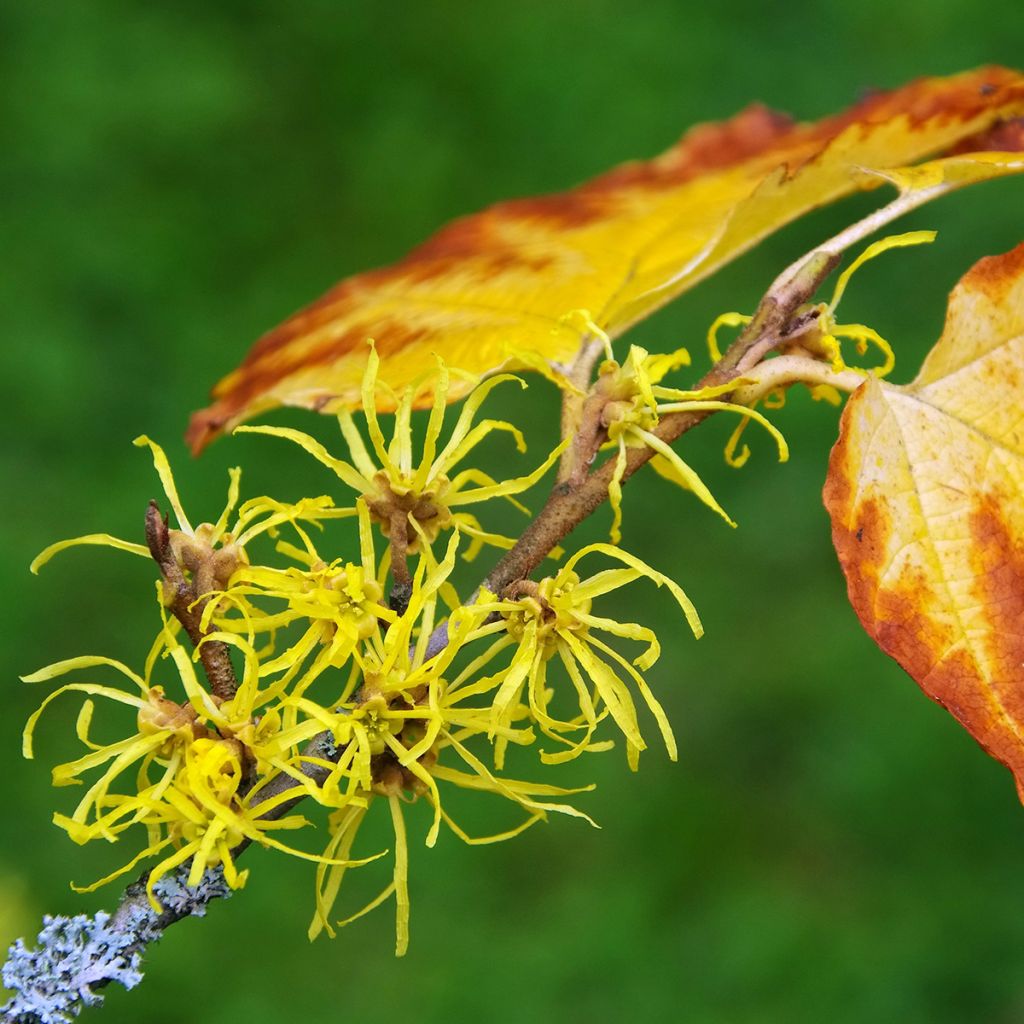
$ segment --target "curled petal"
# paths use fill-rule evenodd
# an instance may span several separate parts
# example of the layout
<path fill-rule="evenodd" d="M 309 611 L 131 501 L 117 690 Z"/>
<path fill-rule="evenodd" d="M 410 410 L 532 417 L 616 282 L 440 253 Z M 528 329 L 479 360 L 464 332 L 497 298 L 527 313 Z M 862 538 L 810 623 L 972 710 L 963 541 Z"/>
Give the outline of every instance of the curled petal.
<path fill-rule="evenodd" d="M 39 569 L 60 552 L 72 547 L 90 545 L 105 546 L 129 552 L 149 559 L 151 556 L 148 548 L 142 545 L 125 541 L 108 534 L 99 533 L 86 535 L 57 542 L 46 547 L 30 564 L 30 571 L 34 574 L 38 574 Z"/>
<path fill-rule="evenodd" d="M 372 481 L 367 479 L 351 464 L 331 455 L 322 444 L 310 435 L 294 429 L 259 425 L 261 426 L 238 426 L 233 433 L 245 433 L 262 434 L 292 441 L 333 472 L 339 479 L 358 493 L 363 494 L 372 488 Z"/>
<path fill-rule="evenodd" d="M 134 439 L 133 444 L 138 447 L 148 446 L 151 450 L 152 458 L 166 496 L 172 507 L 180 529 L 191 536 L 194 532 L 184 511 L 178 494 L 169 463 L 163 448 L 145 435 L 141 435 Z"/>

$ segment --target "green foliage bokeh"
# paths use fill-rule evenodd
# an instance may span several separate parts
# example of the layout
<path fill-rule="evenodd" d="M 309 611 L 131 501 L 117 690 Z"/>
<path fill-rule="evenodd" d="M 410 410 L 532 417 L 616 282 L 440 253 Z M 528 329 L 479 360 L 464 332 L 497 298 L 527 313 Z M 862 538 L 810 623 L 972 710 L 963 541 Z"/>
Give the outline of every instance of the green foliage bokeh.
<path fill-rule="evenodd" d="M 54 2 L 0 6 L 1 118 L 7 140 L 0 168 L 3 441 L 0 445 L 3 813 L 0 817 L 0 940 L 37 929 L 40 914 L 110 907 L 117 889 L 80 898 L 66 887 L 110 870 L 120 850 L 78 850 L 48 820 L 75 795 L 49 789 L 49 764 L 70 756 L 70 707 L 43 724 L 36 763 L 19 759 L 21 723 L 42 695 L 16 676 L 73 653 L 105 653 L 140 664 L 152 634 L 151 571 L 126 555 L 73 551 L 31 579 L 27 561 L 52 539 L 98 530 L 136 538 L 156 477 L 129 440 L 143 430 L 166 445 L 195 518 L 219 512 L 227 466 L 242 463 L 246 493 L 320 493 L 330 481 L 296 452 L 262 438 L 223 440 L 193 463 L 180 440 L 186 418 L 257 335 L 346 274 L 392 260 L 447 219 L 501 198 L 563 188 L 622 159 L 656 153 L 693 122 L 724 117 L 755 98 L 807 118 L 845 107 L 864 89 L 1020 57 L 1024 34 L 1017 0 L 910 0 L 852 5 L 646 2 L 283 2 Z M 470 849 L 445 835 L 434 852 L 412 846 L 412 952 L 396 962 L 388 910 L 310 947 L 304 936 L 313 898 L 311 868 L 253 850 L 249 887 L 201 921 L 177 926 L 152 953 L 146 982 L 136 993 L 110 992 L 105 1021 L 264 1023 L 332 1013 L 351 1020 L 476 1021 L 1017 1021 L 1024 1013 L 1024 819 L 1010 778 L 863 636 L 847 603 L 819 496 L 837 413 L 796 396 L 779 418 L 794 454 L 781 468 L 762 436 L 745 471 L 721 466 L 725 424 L 708 424 L 686 441 L 739 531 L 647 473 L 627 487 L 625 545 L 688 587 L 709 634 L 697 644 L 654 591 L 633 597 L 628 613 L 663 630 L 666 654 L 651 675 L 680 736 L 678 766 L 653 747 L 632 777 L 620 753 L 586 764 L 599 789 L 582 803 L 604 830 L 561 819 L 501 846 Z M 935 246 L 886 256 L 857 275 L 843 314 L 875 326 L 895 344 L 904 381 L 940 330 L 947 290 L 978 256 L 1007 250 L 1024 236 L 1020 181 L 1003 180 L 945 200 L 904 222 L 940 230 Z M 633 333 L 651 348 L 687 344 L 699 360 L 705 326 L 722 309 L 749 309 L 780 267 L 869 207 L 863 197 L 811 217 L 777 236 Z M 536 380 L 529 397 L 531 453 L 538 457 L 557 425 L 555 398 Z M 273 417 L 334 440 L 330 422 L 292 412 Z M 524 400 L 508 397 L 497 405 L 521 420 Z M 597 539 L 608 520 L 600 516 L 581 535 Z"/>

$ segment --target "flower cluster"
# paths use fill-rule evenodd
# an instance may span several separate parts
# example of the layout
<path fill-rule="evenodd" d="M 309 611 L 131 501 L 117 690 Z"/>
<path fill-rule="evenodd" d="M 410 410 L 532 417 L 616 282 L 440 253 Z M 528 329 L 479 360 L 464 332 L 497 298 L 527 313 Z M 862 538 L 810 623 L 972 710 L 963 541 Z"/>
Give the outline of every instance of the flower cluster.
<path fill-rule="evenodd" d="M 742 416 L 741 427 L 751 420 L 761 423 L 777 443 L 780 461 L 787 461 L 788 450 L 785 440 L 776 427 L 754 408 L 720 398 L 736 390 L 738 381 L 691 390 L 666 387 L 661 382 L 668 372 L 690 362 L 685 349 L 669 354 L 652 355 L 634 344 L 622 365 L 610 357 L 601 366 L 595 389 L 604 401 L 601 413 L 601 424 L 608 438 L 608 445 L 617 449 L 614 471 L 609 487 L 609 497 L 614 513 L 610 539 L 616 544 L 621 540 L 621 486 L 629 447 L 647 447 L 655 451 L 650 463 L 658 474 L 694 494 L 732 526 L 736 525 L 720 505 L 696 471 L 667 443 L 654 432 L 662 416 L 674 413 L 732 412 Z"/>
<path fill-rule="evenodd" d="M 98 543 L 157 560 L 163 578 L 156 589 L 160 624 L 141 674 L 108 657 L 63 660 L 25 678 L 33 684 L 75 676 L 50 694 L 25 726 L 24 751 L 30 758 L 40 717 L 54 699 L 68 693 L 83 695 L 76 732 L 87 753 L 52 770 L 55 786 L 89 782 L 76 808 L 53 819 L 76 842 L 138 840 L 133 857 L 85 892 L 146 863 L 151 902 L 159 905 L 157 882 L 182 865 L 191 884 L 218 865 L 232 889 L 247 881 L 234 860 L 247 845 L 256 844 L 316 862 L 315 910 L 309 937 L 333 930 L 395 896 L 398 954 L 409 943 L 408 842 L 402 807 L 423 798 L 433 810 L 425 844 L 433 846 L 443 826 L 470 844 L 508 839 L 554 812 L 591 820 L 564 798 L 580 791 L 505 775 L 507 746 L 540 744 L 539 761 L 548 766 L 614 746 L 600 731 L 606 719 L 620 732 L 631 768 L 645 747 L 639 711 L 649 710 L 673 759 L 677 749 L 667 717 L 644 676 L 661 654 L 651 629 L 603 616 L 595 606 L 609 593 L 644 578 L 671 592 L 696 636 L 701 630 L 694 608 L 678 585 L 617 546 L 595 543 L 571 556 L 552 576 L 459 600 L 452 579 L 460 552 L 472 555 L 482 542 L 507 546 L 508 540 L 488 532 L 462 506 L 522 493 L 552 465 L 562 445 L 529 474 L 501 482 L 458 465 L 491 430 L 520 433 L 506 422 L 473 419 L 489 391 L 507 377 L 492 378 L 471 393 L 446 441 L 441 443 L 448 374 L 440 363 L 432 380 L 434 399 L 418 461 L 412 454 L 413 389 L 395 397 L 395 436 L 386 443 L 377 418 L 376 358 L 371 350 L 363 400 L 370 449 L 348 413 L 338 417 L 352 461 L 332 457 L 311 436 L 280 428 L 249 428 L 298 442 L 355 492 L 349 504 L 324 496 L 288 504 L 264 496 L 239 504 L 240 472 L 232 470 L 227 506 L 215 522 L 191 527 L 162 448 L 145 438 L 177 524 L 172 529 L 151 514 L 146 546 L 97 533 L 52 545 L 35 560 L 34 570 L 69 546 Z M 385 807 L 395 833 L 391 882 L 360 910 L 339 920 L 334 910 L 346 872 L 385 855 L 354 853 L 360 826 L 375 807 Z M 506 831 L 473 838 L 453 819 L 445 793 L 455 788 L 495 794 L 519 810 Z M 96 742 L 92 728 L 96 698 L 129 708 L 133 724 L 112 743 Z M 300 797 L 322 812 L 329 838 L 310 851 L 282 842 L 280 832 L 306 829 L 313 822 L 293 811 Z M 327 520 L 353 518 L 358 528 L 358 553 L 351 558 L 329 555 L 320 534 Z M 585 577 L 579 564 L 597 559 L 609 564 Z M 656 380 L 659 371 L 632 354 L 632 364 Z M 617 649 L 623 641 L 641 644 L 631 658 Z M 97 673 L 115 673 L 127 686 L 100 681 Z M 387 539 L 379 553 L 375 523 Z M 210 672 L 215 648 L 221 675 Z"/>

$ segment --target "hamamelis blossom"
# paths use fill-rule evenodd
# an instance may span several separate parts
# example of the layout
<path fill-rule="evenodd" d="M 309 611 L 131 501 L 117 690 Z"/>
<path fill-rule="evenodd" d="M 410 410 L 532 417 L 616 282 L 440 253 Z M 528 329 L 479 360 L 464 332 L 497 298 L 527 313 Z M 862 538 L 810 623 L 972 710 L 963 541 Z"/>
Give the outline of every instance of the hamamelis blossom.
<path fill-rule="evenodd" d="M 770 432 L 778 447 L 780 462 L 788 459 L 788 449 L 782 435 L 762 414 L 749 407 L 721 400 L 720 396 L 735 390 L 738 382 L 692 390 L 669 388 L 660 383 L 668 372 L 690 361 L 684 350 L 665 355 L 652 355 L 634 344 L 622 365 L 610 358 L 602 364 L 595 389 L 605 400 L 601 414 L 601 424 L 607 434 L 609 445 L 618 449 L 613 474 L 609 484 L 609 498 L 613 511 L 611 538 L 614 545 L 621 539 L 621 485 L 626 466 L 628 448 L 649 447 L 656 453 L 650 462 L 658 473 L 679 486 L 690 491 L 733 526 L 733 522 L 695 471 L 685 462 L 674 448 L 654 432 L 662 416 L 673 413 L 727 411 L 758 422 Z"/>
<path fill-rule="evenodd" d="M 831 300 L 809 306 L 804 312 L 815 314 L 813 329 L 803 330 L 791 344 L 780 346 L 782 356 L 762 362 L 751 374 L 752 380 L 738 391 L 735 397 L 752 402 L 763 400 L 764 408 L 781 408 L 785 403 L 785 387 L 796 382 L 805 383 L 814 399 L 837 405 L 841 402 L 840 390 L 852 391 L 857 385 L 857 376 L 886 377 L 895 366 L 895 355 L 889 342 L 871 327 L 859 323 L 843 324 L 838 322 L 835 313 L 851 278 L 863 264 L 892 249 L 931 243 L 936 237 L 935 231 L 913 231 L 884 238 L 870 245 L 839 275 Z M 753 317 L 735 312 L 726 312 L 717 317 L 708 330 L 707 342 L 711 360 L 717 363 L 722 357 L 717 337 L 720 327 L 748 326 Z M 872 345 L 882 354 L 882 364 L 868 368 L 849 365 L 841 352 L 843 339 L 853 340 L 858 356 L 864 357 Z M 726 449 L 727 459 L 734 465 L 743 465 L 745 454 L 732 458 L 745 422 L 738 426 Z M 818 367 L 808 363 L 807 355 L 822 362 Z"/>
<path fill-rule="evenodd" d="M 236 467 L 228 471 L 230 481 L 225 506 L 215 522 L 204 522 L 193 528 L 183 508 L 169 462 L 162 447 L 142 434 L 133 441 L 136 446 L 149 447 L 156 470 L 178 526 L 169 531 L 169 542 L 179 564 L 195 578 L 195 590 L 200 594 L 225 586 L 236 568 L 248 561 L 244 547 L 259 535 L 274 530 L 283 523 L 326 518 L 334 503 L 325 496 L 291 504 L 282 503 L 268 497 L 258 497 L 239 504 L 241 470 Z M 31 563 L 30 570 L 35 573 L 59 552 L 75 546 L 96 545 L 111 547 L 150 559 L 152 555 L 147 546 L 101 533 L 81 536 L 57 542 L 44 549 Z"/>
<path fill-rule="evenodd" d="M 390 442 L 386 441 L 377 415 L 379 357 L 371 344 L 362 387 L 362 407 L 372 455 L 348 410 L 338 413 L 339 425 L 352 462 L 334 457 L 313 437 L 295 429 L 264 426 L 240 426 L 235 432 L 261 433 L 291 440 L 313 456 L 364 499 L 371 514 L 393 546 L 392 557 L 396 564 L 405 554 L 417 552 L 423 536 L 431 544 L 443 530 L 456 528 L 473 539 L 464 556 L 471 559 L 484 543 L 503 548 L 512 547 L 512 539 L 484 531 L 476 517 L 463 509 L 500 496 L 526 511 L 513 497 L 534 485 L 561 454 L 564 444 L 551 453 L 533 473 L 499 482 L 476 468 L 456 469 L 486 436 L 496 431 L 510 433 L 521 453 L 526 447 L 520 430 L 506 421 L 485 419 L 473 424 L 476 413 L 492 389 L 504 381 L 524 382 L 509 374 L 496 375 L 476 387 L 466 399 L 446 444 L 440 447 L 451 373 L 439 358 L 436 373 L 388 399 L 396 408 L 394 430 Z M 433 389 L 433 401 L 418 461 L 412 441 L 411 414 L 417 396 L 428 382 Z M 355 514 L 354 507 L 338 514 Z"/>
<path fill-rule="evenodd" d="M 489 733 L 495 740 L 496 767 L 502 768 L 507 741 L 503 733 L 520 714 L 523 704 L 543 734 L 567 749 L 540 753 L 544 763 L 558 763 L 611 746 L 607 741 L 592 741 L 599 723 L 610 716 L 625 738 L 629 765 L 636 770 L 639 754 L 645 747 L 631 690 L 635 688 L 656 719 L 671 759 L 676 759 L 676 746 L 668 720 L 641 673 L 652 667 L 660 655 L 660 644 L 652 630 L 636 623 L 621 622 L 594 614 L 593 600 L 644 577 L 667 589 L 678 604 L 695 636 L 703 635 L 699 618 L 691 601 L 676 583 L 635 557 L 609 544 L 593 544 L 572 555 L 556 575 L 538 582 L 520 581 L 486 606 L 501 619 L 486 630 L 499 637 L 475 666 L 478 670 L 507 649 L 514 649 L 509 667 L 475 679 L 470 673 L 452 683 L 448 695 L 455 703 L 486 693 L 491 703 Z M 559 717 L 554 707 L 563 688 L 555 686 L 549 671 L 551 663 L 559 664 L 568 678 L 569 690 L 578 708 L 570 718 Z M 619 563 L 583 579 L 576 570 L 582 558 L 599 553 Z M 646 649 L 630 662 L 600 635 L 646 643 Z"/>
<path fill-rule="evenodd" d="M 108 797 L 111 788 L 128 769 L 138 766 L 136 780 L 147 779 L 154 765 L 160 770 L 159 787 L 167 785 L 180 765 L 184 749 L 196 738 L 209 734 L 194 708 L 187 702 L 179 703 L 167 698 L 163 686 L 151 686 L 140 676 L 119 661 L 103 657 L 78 657 L 55 663 L 23 678 L 26 683 L 46 682 L 70 673 L 109 667 L 129 679 L 137 693 L 126 692 L 111 686 L 92 682 L 76 682 L 64 684 L 47 696 L 38 709 L 30 716 L 23 733 L 23 753 L 26 758 L 33 758 L 33 736 L 40 717 L 52 701 L 66 693 L 86 694 L 76 724 L 77 737 L 91 751 L 82 757 L 55 767 L 52 774 L 54 786 L 81 784 L 81 775 L 96 769 L 103 769 L 99 778 L 92 784 L 70 816 L 57 815 L 55 819 L 78 844 L 98 837 L 111 841 L 138 819 L 119 805 L 112 811 Z M 137 731 L 124 739 L 107 745 L 94 743 L 89 735 L 95 708 L 93 697 L 100 697 L 135 708 Z"/>
<path fill-rule="evenodd" d="M 877 377 L 883 377 L 889 374 L 895 366 L 895 357 L 890 344 L 872 328 L 862 324 L 840 324 L 835 317 L 835 312 L 844 294 L 850 279 L 863 264 L 891 249 L 930 243 L 936 238 L 936 232 L 927 230 L 910 232 L 886 237 L 870 245 L 839 275 L 831 301 L 817 305 L 819 337 L 808 343 L 813 349 L 815 340 L 831 363 L 833 371 L 840 372 L 849 368 L 842 356 L 841 339 L 847 338 L 854 341 L 858 355 L 865 356 L 869 345 L 873 345 L 882 353 L 883 363 L 864 372 Z"/>
<path fill-rule="evenodd" d="M 233 889 L 243 887 L 249 871 L 237 871 L 232 852 L 246 840 L 310 861 L 321 861 L 323 857 L 298 850 L 274 838 L 270 833 L 281 830 L 296 830 L 310 823 L 298 814 L 274 819 L 266 817 L 272 806 L 267 803 L 252 805 L 252 791 L 244 786 L 246 771 L 237 742 L 210 738 L 195 740 L 185 750 L 183 762 L 166 787 L 158 792 L 155 787 L 143 789 L 137 795 L 123 798 L 126 805 L 137 809 L 148 833 L 149 845 L 131 862 L 94 885 L 101 885 L 131 869 L 141 861 L 171 850 L 149 870 L 146 886 L 153 908 L 160 910 L 153 888 L 157 881 L 180 864 L 190 863 L 187 884 L 195 886 L 208 868 L 222 866 L 226 883 Z"/>
<path fill-rule="evenodd" d="M 233 888 L 247 879 L 233 861 L 239 849 L 252 842 L 316 862 L 316 906 L 309 937 L 340 926 L 395 897 L 397 953 L 404 954 L 409 940 L 408 839 L 403 807 L 423 799 L 433 811 L 424 839 L 432 848 L 443 825 L 469 844 L 506 840 L 553 813 L 591 819 L 561 798 L 580 791 L 504 777 L 508 744 L 529 745 L 541 734 L 557 746 L 541 752 L 542 762 L 555 763 L 613 746 L 596 731 L 610 717 L 625 737 L 628 763 L 635 769 L 644 744 L 637 711 L 640 700 L 653 712 L 671 757 L 677 753 L 666 715 L 642 676 L 660 656 L 659 642 L 650 628 L 593 614 L 593 601 L 643 577 L 669 589 L 697 636 L 701 628 L 692 605 L 676 584 L 629 554 L 604 543 L 582 549 L 554 577 L 461 601 L 450 580 L 461 544 L 509 543 L 484 532 L 464 507 L 499 495 L 510 499 L 536 481 L 560 453 L 561 446 L 533 474 L 500 483 L 461 462 L 494 429 L 521 435 L 506 422 L 474 419 L 488 392 L 508 375 L 488 380 L 469 396 L 446 443 L 440 443 L 449 373 L 439 362 L 424 442 L 417 460 L 411 442 L 415 387 L 398 396 L 394 436 L 386 444 L 376 414 L 377 356 L 372 350 L 363 389 L 369 448 L 346 412 L 338 418 L 353 461 L 336 460 L 306 434 L 283 429 L 252 428 L 298 442 L 358 492 L 352 506 L 338 508 L 326 497 L 285 504 L 266 497 L 239 505 L 239 472 L 233 469 L 227 503 L 217 521 L 193 528 L 184 511 L 164 451 L 145 438 L 178 525 L 169 530 L 153 508 L 146 520 L 148 547 L 95 534 L 50 546 L 34 566 L 73 544 L 105 544 L 156 559 L 163 579 L 157 588 L 162 626 L 141 675 L 107 658 L 62 661 L 27 678 L 35 683 L 99 669 L 118 671 L 131 684 L 124 690 L 85 678 L 66 683 L 48 697 L 26 726 L 25 751 L 31 757 L 33 732 L 49 701 L 67 692 L 84 694 L 77 732 L 88 753 L 53 770 L 55 784 L 89 783 L 76 809 L 53 819 L 77 842 L 139 840 L 134 857 L 96 886 L 146 863 L 150 886 L 184 864 L 190 885 L 217 866 Z M 634 348 L 625 366 L 606 363 L 601 376 L 605 431 L 613 444 L 643 443 L 672 398 L 687 396 L 657 383 L 684 359 L 680 352 L 656 358 Z M 348 870 L 361 823 L 380 811 L 388 816 L 395 839 L 390 881 L 363 909 L 339 922 L 333 912 Z M 492 793 L 515 805 L 519 817 L 506 831 L 474 839 L 452 818 L 445 794 L 455 789 Z M 296 850 L 273 835 L 308 824 L 298 815 L 279 816 L 301 795 L 328 811 L 329 838 L 319 855 Z M 96 696 L 129 706 L 136 713 L 134 726 L 113 743 L 95 743 L 90 732 Z M 310 526 L 350 515 L 358 519 L 359 550 L 353 558 L 331 558 Z M 261 534 L 275 540 L 273 564 L 257 564 L 246 547 Z M 591 554 L 605 554 L 616 565 L 583 578 L 577 564 Z M 631 662 L 616 649 L 621 640 L 645 645 Z M 382 527 L 390 545 L 378 559 L 373 521 Z M 384 597 L 390 572 L 394 605 Z M 226 666 L 227 686 L 214 669 Z M 692 400 L 709 403 L 708 391 Z"/>
<path fill-rule="evenodd" d="M 212 814 L 207 841 L 168 865 L 164 861 L 154 869 L 153 883 L 161 873 L 199 851 L 205 867 L 224 862 L 229 885 L 241 884 L 245 876 L 234 876 L 223 854 L 243 837 L 272 846 L 260 833 L 268 829 L 298 826 L 259 822 L 243 812 L 248 806 L 239 790 L 240 781 L 285 772 L 306 788 L 307 794 L 317 798 L 321 793 L 299 769 L 298 747 L 324 728 L 316 718 L 288 722 L 274 687 L 260 689 L 260 667 L 255 653 L 242 638 L 226 633 L 211 633 L 206 640 L 231 643 L 241 651 L 244 668 L 237 692 L 228 700 L 220 700 L 205 690 L 185 649 L 165 630 L 154 647 L 175 670 L 182 701 L 171 699 L 165 686 L 153 684 L 116 660 L 100 657 L 81 657 L 59 662 L 24 678 L 26 682 L 37 683 L 88 670 L 113 669 L 131 682 L 134 693 L 94 682 L 71 682 L 52 692 L 30 718 L 24 730 L 23 751 L 26 757 L 33 757 L 33 738 L 40 716 L 54 699 L 69 692 L 85 694 L 75 731 L 90 753 L 53 769 L 54 786 L 80 784 L 87 773 L 100 772 L 71 815 L 55 814 L 54 821 L 79 845 L 99 838 L 113 843 L 136 824 L 145 828 L 149 839 L 143 851 L 122 868 L 95 884 L 104 884 L 172 844 L 179 852 L 197 837 L 182 818 L 178 831 L 170 827 L 193 781 L 202 781 L 213 750 L 232 785 L 227 811 L 215 813 L 208 783 L 196 800 Z M 89 733 L 94 713 L 93 697 L 101 697 L 136 709 L 136 732 L 106 745 L 93 742 Z M 213 818 L 226 820 L 232 813 L 245 820 L 233 823 L 222 836 Z M 159 662 L 151 662 L 147 674 L 168 675 Z M 130 779 L 128 793 L 117 784 Z M 200 811 L 194 811 L 190 819 L 196 824 Z M 204 753 L 197 761 L 196 748 Z"/>

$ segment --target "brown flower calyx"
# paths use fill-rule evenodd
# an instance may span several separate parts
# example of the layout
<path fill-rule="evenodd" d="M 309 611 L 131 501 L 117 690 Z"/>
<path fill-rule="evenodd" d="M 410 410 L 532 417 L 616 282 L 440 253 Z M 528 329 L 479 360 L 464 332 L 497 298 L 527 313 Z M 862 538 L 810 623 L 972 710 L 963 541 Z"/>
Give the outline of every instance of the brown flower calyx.
<path fill-rule="evenodd" d="M 591 606 L 589 601 L 576 601 L 570 595 L 580 579 L 574 572 L 558 586 L 553 577 L 546 577 L 538 582 L 524 579 L 510 584 L 503 592 L 504 600 L 515 602 L 518 606 L 515 610 L 503 613 L 509 633 L 517 639 L 521 637 L 530 623 L 535 623 L 538 638 L 548 637 L 556 628 L 576 631 L 585 631 L 586 627 L 573 612 L 577 610 L 587 612 Z"/>
<path fill-rule="evenodd" d="M 149 690 L 146 703 L 139 708 L 137 719 L 140 732 L 148 736 L 163 731 L 171 731 L 176 733 L 189 732 L 191 739 L 209 738 L 211 734 L 204 724 L 198 722 L 197 712 L 188 701 L 179 704 L 165 697 L 162 687 L 156 686 Z"/>
<path fill-rule="evenodd" d="M 226 588 L 233 574 L 240 566 L 248 564 L 248 559 L 243 548 L 232 541 L 230 534 L 224 534 L 220 546 L 214 547 L 212 540 L 214 526 L 205 523 L 197 527 L 194 535 L 177 530 L 169 530 L 169 543 L 171 551 L 179 566 L 190 574 L 197 597 Z"/>
<path fill-rule="evenodd" d="M 428 692 L 426 686 L 418 686 L 406 691 L 383 692 L 377 680 L 364 685 L 355 697 L 356 707 L 352 713 L 366 731 L 371 743 L 371 756 L 370 767 L 373 792 L 379 795 L 397 795 L 408 794 L 413 798 L 423 795 L 430 788 L 409 767 L 400 763 L 398 754 L 384 739 L 385 734 L 409 750 L 424 737 L 426 726 L 422 721 L 388 716 L 390 710 L 409 711 L 428 702 Z M 437 761 L 436 745 L 417 758 L 417 763 L 428 771 Z"/>
<path fill-rule="evenodd" d="M 429 489 L 419 491 L 412 488 L 397 487 L 385 472 L 380 472 L 373 478 L 377 490 L 364 496 L 372 519 L 378 523 L 386 537 L 394 543 L 396 524 L 404 524 L 405 549 L 412 554 L 418 552 L 421 536 L 413 524 L 417 523 L 428 541 L 433 541 L 443 529 L 450 524 L 452 516 L 444 498 L 450 484 L 448 477 L 439 476 Z"/>
<path fill-rule="evenodd" d="M 371 758 L 372 793 L 382 796 L 402 796 L 406 793 L 411 800 L 429 793 L 429 786 L 406 766 L 400 764 L 396 754 L 389 749 L 382 753 Z M 417 759 L 417 763 L 428 772 L 437 761 L 437 750 L 432 748 Z"/>
<path fill-rule="evenodd" d="M 156 501 L 151 501 L 147 509 L 145 535 L 151 554 L 160 567 L 165 580 L 165 602 L 169 607 L 174 601 L 174 589 L 191 580 L 193 597 L 201 596 L 214 590 L 226 588 L 234 572 L 249 561 L 243 547 L 234 542 L 229 532 L 222 535 L 215 547 L 215 527 L 207 522 L 197 527 L 194 534 L 168 527 L 167 516 L 162 516 Z"/>

